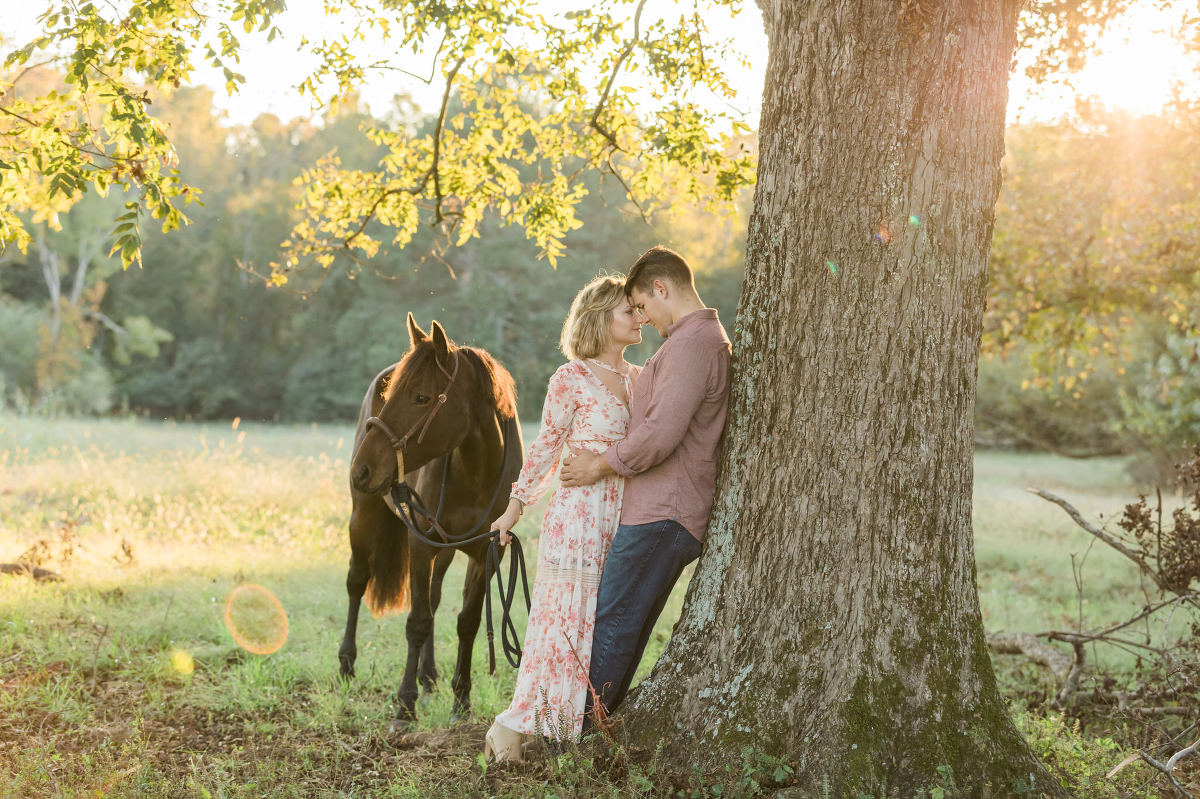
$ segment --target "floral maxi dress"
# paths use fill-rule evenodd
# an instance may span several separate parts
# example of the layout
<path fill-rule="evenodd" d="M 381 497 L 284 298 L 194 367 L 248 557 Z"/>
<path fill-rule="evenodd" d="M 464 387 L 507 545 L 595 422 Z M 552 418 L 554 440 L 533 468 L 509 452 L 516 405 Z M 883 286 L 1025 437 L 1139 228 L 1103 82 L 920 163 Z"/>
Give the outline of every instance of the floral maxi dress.
<path fill-rule="evenodd" d="M 582 723 L 600 577 L 619 520 L 624 484 L 622 476 L 611 476 L 586 487 L 558 487 L 549 502 L 541 526 L 536 575 L 520 667 L 511 705 L 496 718 L 499 723 L 520 733 L 544 735 L 557 740 L 578 739 Z M 565 446 L 600 453 L 626 436 L 629 422 L 629 409 L 583 362 L 575 360 L 561 366 L 550 379 L 539 434 L 529 448 L 524 465 L 512 494 L 528 507 L 547 491 L 560 463 Z M 624 376 L 626 396 L 632 396 L 632 377 Z"/>

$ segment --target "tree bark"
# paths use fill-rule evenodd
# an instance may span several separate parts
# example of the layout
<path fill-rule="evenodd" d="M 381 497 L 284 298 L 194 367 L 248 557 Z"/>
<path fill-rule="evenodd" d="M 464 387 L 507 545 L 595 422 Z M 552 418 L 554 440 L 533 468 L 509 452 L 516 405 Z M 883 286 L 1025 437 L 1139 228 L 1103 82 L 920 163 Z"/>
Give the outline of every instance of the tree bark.
<path fill-rule="evenodd" d="M 56 345 L 60 337 L 62 312 L 61 305 L 61 272 L 60 265 L 63 260 L 60 255 L 47 245 L 44 234 L 39 227 L 35 239 L 44 280 L 48 291 L 51 316 L 50 326 L 51 342 Z"/>
<path fill-rule="evenodd" d="M 971 524 L 976 373 L 994 208 L 999 188 L 1009 67 L 1015 41 L 1018 0 L 760 0 L 770 47 L 760 131 L 760 159 L 744 286 L 734 331 L 734 380 L 712 525 L 677 628 L 661 659 L 630 702 L 623 730 L 647 743 L 665 739 L 692 761 L 737 760 L 744 745 L 795 764 L 801 794 L 893 796 L 945 783 L 946 766 L 952 768 L 955 796 L 1064 795 L 1030 752 L 1009 718 L 996 687 L 978 605 Z"/>

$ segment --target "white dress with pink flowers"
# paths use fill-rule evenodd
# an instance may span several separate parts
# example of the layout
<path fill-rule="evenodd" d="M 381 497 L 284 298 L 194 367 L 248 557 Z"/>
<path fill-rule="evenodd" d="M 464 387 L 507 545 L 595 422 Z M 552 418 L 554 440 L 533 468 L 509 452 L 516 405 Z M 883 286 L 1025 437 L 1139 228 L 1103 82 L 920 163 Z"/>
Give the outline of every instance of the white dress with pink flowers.
<path fill-rule="evenodd" d="M 542 522 L 531 607 L 513 701 L 497 718 L 498 723 L 521 733 L 544 735 L 557 740 L 578 739 L 583 718 L 599 581 L 619 519 L 625 478 L 612 476 L 586 487 L 558 487 L 550 500 Z M 572 361 L 560 367 L 550 379 L 539 434 L 531 444 L 513 494 L 527 506 L 543 495 L 553 481 L 566 447 L 601 452 L 625 437 L 629 422 L 629 409 L 582 361 Z M 626 396 L 632 395 L 632 377 L 624 376 Z"/>

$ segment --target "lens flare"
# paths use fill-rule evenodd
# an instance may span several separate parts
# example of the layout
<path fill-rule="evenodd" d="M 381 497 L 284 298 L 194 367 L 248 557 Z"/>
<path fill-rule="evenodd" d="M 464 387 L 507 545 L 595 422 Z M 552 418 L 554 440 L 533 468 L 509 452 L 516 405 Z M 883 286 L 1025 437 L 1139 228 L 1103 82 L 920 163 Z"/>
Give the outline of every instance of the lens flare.
<path fill-rule="evenodd" d="M 194 669 L 194 658 L 187 650 L 175 649 L 170 653 L 170 662 L 173 669 L 177 672 L 184 675 L 189 675 L 193 673 Z"/>
<path fill-rule="evenodd" d="M 270 654 L 280 649 L 287 640 L 289 628 L 287 615 L 280 601 L 268 589 L 255 584 L 245 583 L 234 588 L 224 605 L 224 618 L 225 624 L 235 642 L 244 649 L 255 654 Z"/>
<path fill-rule="evenodd" d="M 911 214 L 908 219 L 910 225 L 917 227 L 921 225 L 921 219 L 919 215 Z"/>

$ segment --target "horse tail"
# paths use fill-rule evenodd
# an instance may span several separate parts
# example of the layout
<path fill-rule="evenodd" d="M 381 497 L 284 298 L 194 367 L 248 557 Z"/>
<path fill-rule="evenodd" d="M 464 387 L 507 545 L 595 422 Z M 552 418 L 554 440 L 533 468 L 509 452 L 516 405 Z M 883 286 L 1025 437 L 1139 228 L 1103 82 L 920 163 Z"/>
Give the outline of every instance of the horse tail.
<path fill-rule="evenodd" d="M 404 530 L 390 529 L 377 538 L 371 557 L 371 576 L 366 587 L 365 600 L 374 617 L 378 617 L 391 612 L 406 612 L 410 607 L 409 574 L 409 533 Z"/>

